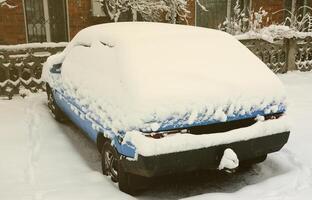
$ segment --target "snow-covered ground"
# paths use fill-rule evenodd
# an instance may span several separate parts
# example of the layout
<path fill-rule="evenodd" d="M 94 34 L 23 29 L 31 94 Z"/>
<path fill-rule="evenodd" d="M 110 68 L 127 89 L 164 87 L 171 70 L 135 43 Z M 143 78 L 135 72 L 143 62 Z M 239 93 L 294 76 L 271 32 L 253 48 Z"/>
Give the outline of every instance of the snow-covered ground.
<path fill-rule="evenodd" d="M 23 99 L 17 97 L 12 100 L 0 100 L 0 200 L 7 200 L 67 200 L 72 199 L 76 200 L 83 199 L 136 199 L 119 191 L 117 185 L 113 184 L 109 178 L 102 176 L 101 172 L 99 155 L 94 144 L 90 141 L 76 128 L 69 124 L 63 125 L 55 122 L 48 111 L 45 94 L 36 94 Z M 207 172 L 185 174 L 179 177 L 172 177 L 155 181 L 156 186 L 142 193 L 137 199 L 179 199 L 183 198 L 198 199 L 306 199 L 312 198 L 312 116 L 312 72 L 301 73 L 297 71 L 279 76 L 286 86 L 289 98 L 289 105 L 288 114 L 292 122 L 292 131 L 290 139 L 285 148 L 278 153 L 271 154 L 266 161 L 247 170 L 243 170 L 231 175 Z"/>

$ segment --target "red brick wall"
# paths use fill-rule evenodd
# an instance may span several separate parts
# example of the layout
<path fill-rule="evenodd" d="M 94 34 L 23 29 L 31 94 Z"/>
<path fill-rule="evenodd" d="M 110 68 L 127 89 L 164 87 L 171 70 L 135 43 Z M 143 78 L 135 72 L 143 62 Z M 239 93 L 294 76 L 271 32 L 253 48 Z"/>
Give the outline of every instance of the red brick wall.
<path fill-rule="evenodd" d="M 26 43 L 26 36 L 24 16 L 23 0 L 8 0 L 8 4 L 17 6 L 16 8 L 10 9 L 6 6 L 0 7 L 0 44 L 11 44 Z M 91 0 L 68 0 L 68 9 L 70 37 L 71 40 L 76 34 L 78 32 L 82 29 L 91 25 L 105 22 L 105 19 L 100 17 L 93 17 L 91 11 Z"/>
<path fill-rule="evenodd" d="M 270 20 L 268 23 L 268 24 L 273 23 L 278 23 L 282 22 L 284 17 L 284 13 L 283 12 L 279 12 L 275 14 L 272 14 L 275 12 L 283 9 L 284 7 L 284 0 L 252 0 L 252 7 L 254 11 L 258 11 L 261 6 L 267 13 L 268 11 L 268 16 Z"/>
<path fill-rule="evenodd" d="M 106 21 L 105 18 L 101 17 L 93 17 L 92 15 L 91 4 L 91 0 L 68 0 L 68 11 L 69 21 L 70 39 L 71 39 L 82 29 L 92 25 L 102 23 Z"/>
<path fill-rule="evenodd" d="M 17 7 L 10 9 L 6 6 L 0 6 L 0 44 L 11 44 L 26 43 L 26 36 L 25 29 L 24 14 L 22 0 L 10 0 L 6 1 L 11 5 L 17 6 Z"/>
<path fill-rule="evenodd" d="M 74 37 L 77 32 L 86 27 L 90 26 L 90 24 L 89 20 L 91 16 L 91 1 L 89 0 L 68 0 L 68 11 L 69 21 L 70 39 L 72 39 Z"/>

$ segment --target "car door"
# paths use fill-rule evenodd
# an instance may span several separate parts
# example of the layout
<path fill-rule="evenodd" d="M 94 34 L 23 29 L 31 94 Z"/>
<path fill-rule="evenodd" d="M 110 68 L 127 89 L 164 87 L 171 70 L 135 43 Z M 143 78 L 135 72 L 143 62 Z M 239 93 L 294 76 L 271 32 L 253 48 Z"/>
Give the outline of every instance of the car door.
<path fill-rule="evenodd" d="M 56 103 L 71 121 L 86 133 L 86 135 L 94 141 L 96 141 L 97 135 L 100 128 L 100 124 L 96 120 L 91 117 L 92 113 L 82 104 L 77 96 L 73 95 L 77 89 L 77 87 L 73 85 L 68 84 L 64 84 L 63 69 L 72 65 L 74 65 L 78 68 L 85 67 L 85 63 L 78 58 L 89 59 L 84 57 L 89 50 L 90 47 L 81 45 L 73 48 L 68 54 L 65 59 L 63 63 L 55 65 L 51 68 L 50 72 L 57 87 L 53 87 L 53 93 Z"/>

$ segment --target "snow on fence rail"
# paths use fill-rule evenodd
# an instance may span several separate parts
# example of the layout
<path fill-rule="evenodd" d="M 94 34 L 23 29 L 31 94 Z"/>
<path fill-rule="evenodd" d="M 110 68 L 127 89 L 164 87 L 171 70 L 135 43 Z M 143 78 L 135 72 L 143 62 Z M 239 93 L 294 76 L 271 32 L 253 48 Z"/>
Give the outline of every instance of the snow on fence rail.
<path fill-rule="evenodd" d="M 276 73 L 284 73 L 291 70 L 310 71 L 312 68 L 312 37 L 306 37 L 304 38 L 287 38 L 276 40 L 273 42 L 269 42 L 265 40 L 259 39 L 244 39 L 240 41 L 256 55 L 273 71 Z"/>
<path fill-rule="evenodd" d="M 42 67 L 48 56 L 54 54 L 63 50 L 67 43 L 43 43 L 41 44 L 28 44 L 4 46 L 0 46 L 0 96 L 6 96 L 10 98 L 15 94 L 19 94 L 20 88 L 25 88 L 33 92 L 46 89 L 41 79 Z M 307 71 L 312 70 L 312 37 L 306 37 L 302 38 L 288 38 L 277 40 L 270 42 L 260 39 L 241 39 L 240 41 L 264 62 L 270 69 L 276 73 L 284 73 L 290 70 L 294 70 Z"/>
<path fill-rule="evenodd" d="M 48 56 L 54 54 L 63 50 L 67 43 L 36 43 L 32 44 L 13 45 L 5 46 L 0 45 L 0 96 L 6 96 L 10 98 L 15 94 L 18 94 L 21 88 L 24 88 L 34 92 L 45 89 L 44 83 L 41 79 L 42 67 Z"/>

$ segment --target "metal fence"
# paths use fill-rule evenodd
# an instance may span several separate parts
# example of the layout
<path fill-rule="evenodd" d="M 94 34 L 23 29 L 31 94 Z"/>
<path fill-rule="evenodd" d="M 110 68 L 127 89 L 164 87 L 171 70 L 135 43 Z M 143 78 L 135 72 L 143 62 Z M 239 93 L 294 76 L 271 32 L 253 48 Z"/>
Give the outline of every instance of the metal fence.
<path fill-rule="evenodd" d="M 277 73 L 283 73 L 287 71 L 287 46 L 285 41 L 281 40 L 274 43 L 271 43 L 264 40 L 256 39 L 249 39 L 247 40 L 241 40 L 242 43 L 257 56 L 274 72 Z"/>
<path fill-rule="evenodd" d="M 44 90 L 45 88 L 43 81 L 41 79 L 42 70 L 44 62 L 46 61 L 47 57 L 63 50 L 66 44 L 47 44 L 45 48 L 44 45 L 25 44 L 27 45 L 20 45 L 0 47 L 0 96 L 5 96 L 11 98 L 14 94 L 18 94 L 21 88 L 24 88 L 32 92 L 36 92 L 39 90 Z"/>
<path fill-rule="evenodd" d="M 278 40 L 273 43 L 268 42 L 260 39 L 255 39 L 241 40 L 241 42 L 263 61 L 273 72 L 278 73 L 284 73 L 288 71 L 296 70 L 305 71 L 310 71 L 312 68 L 312 37 L 308 37 L 304 38 L 294 38 L 288 39 Z"/>
<path fill-rule="evenodd" d="M 34 92 L 45 89 L 44 83 L 41 79 L 42 67 L 48 56 L 54 54 L 63 50 L 66 44 L 51 45 L 51 44 L 44 46 L 44 44 L 38 45 L 37 46 L 32 44 L 28 45 L 19 45 L 7 47 L 0 47 L 0 96 L 5 96 L 11 98 L 14 94 L 18 94 L 21 88 L 24 88 Z M 308 71 L 312 69 L 312 37 L 305 37 L 307 38 L 285 39 L 276 41 L 273 43 L 258 39 L 241 40 L 241 42 L 263 61 L 274 73 L 283 73 L 292 70 Z"/>
<path fill-rule="evenodd" d="M 301 71 L 310 71 L 312 68 L 312 37 L 307 37 L 303 39 L 297 39 L 294 45 L 295 45 L 295 66 L 296 66 L 295 68 Z"/>

